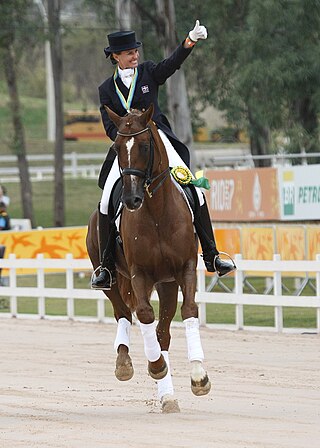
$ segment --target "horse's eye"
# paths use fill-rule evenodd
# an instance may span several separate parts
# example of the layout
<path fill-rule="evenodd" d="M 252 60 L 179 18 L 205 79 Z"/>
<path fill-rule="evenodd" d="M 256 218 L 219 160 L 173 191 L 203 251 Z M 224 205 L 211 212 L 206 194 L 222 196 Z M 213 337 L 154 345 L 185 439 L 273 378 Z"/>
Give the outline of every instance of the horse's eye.
<path fill-rule="evenodd" d="M 149 145 L 147 143 L 143 143 L 139 145 L 139 149 L 141 154 L 144 155 L 146 155 L 148 153 L 149 149 Z"/>

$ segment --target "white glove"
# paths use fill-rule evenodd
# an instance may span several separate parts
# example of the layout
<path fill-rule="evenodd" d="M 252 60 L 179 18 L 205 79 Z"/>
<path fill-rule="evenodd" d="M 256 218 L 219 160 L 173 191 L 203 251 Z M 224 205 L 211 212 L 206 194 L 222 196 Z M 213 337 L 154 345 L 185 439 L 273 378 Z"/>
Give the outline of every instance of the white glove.
<path fill-rule="evenodd" d="M 199 24 L 201 23 L 197 19 L 194 28 L 194 29 L 189 32 L 189 38 L 194 42 L 196 42 L 200 39 L 207 39 L 207 30 L 205 26 Z"/>

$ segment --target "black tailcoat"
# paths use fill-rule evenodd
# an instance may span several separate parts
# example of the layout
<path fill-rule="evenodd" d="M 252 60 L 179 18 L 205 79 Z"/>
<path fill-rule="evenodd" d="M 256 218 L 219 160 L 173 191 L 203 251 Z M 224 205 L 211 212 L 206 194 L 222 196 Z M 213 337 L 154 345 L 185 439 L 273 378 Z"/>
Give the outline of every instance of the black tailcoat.
<path fill-rule="evenodd" d="M 185 49 L 181 43 L 177 48 L 169 57 L 158 63 L 151 61 L 144 62 L 138 65 L 138 75 L 134 94 L 131 107 L 140 110 L 147 109 L 152 102 L 154 106 L 154 113 L 152 118 L 158 128 L 164 132 L 184 162 L 189 166 L 190 164 L 190 156 L 188 148 L 181 142 L 173 132 L 169 122 L 165 115 L 161 112 L 158 102 L 158 94 L 159 86 L 163 84 L 181 65 L 191 52 L 191 49 Z M 120 116 L 124 116 L 127 112 L 118 97 L 112 76 L 102 83 L 99 87 L 100 109 L 105 130 L 108 137 L 114 141 L 116 137 L 117 129 L 115 125 L 109 117 L 104 107 L 106 105 Z M 123 95 L 127 99 L 129 91 L 118 76 L 116 81 L 119 88 Z"/>

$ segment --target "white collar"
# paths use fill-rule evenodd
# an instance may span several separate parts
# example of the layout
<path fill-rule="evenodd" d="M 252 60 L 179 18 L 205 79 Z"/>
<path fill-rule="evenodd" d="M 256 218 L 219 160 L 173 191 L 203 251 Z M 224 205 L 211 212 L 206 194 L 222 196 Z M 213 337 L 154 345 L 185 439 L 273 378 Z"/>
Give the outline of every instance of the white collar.
<path fill-rule="evenodd" d="M 129 88 L 131 84 L 134 73 L 134 69 L 133 68 L 121 69 L 118 65 L 118 72 L 121 79 L 121 80 L 125 86 L 129 89 Z"/>
<path fill-rule="evenodd" d="M 119 75 L 121 79 L 127 77 L 133 77 L 134 73 L 134 68 L 121 69 L 118 65 L 118 69 Z"/>

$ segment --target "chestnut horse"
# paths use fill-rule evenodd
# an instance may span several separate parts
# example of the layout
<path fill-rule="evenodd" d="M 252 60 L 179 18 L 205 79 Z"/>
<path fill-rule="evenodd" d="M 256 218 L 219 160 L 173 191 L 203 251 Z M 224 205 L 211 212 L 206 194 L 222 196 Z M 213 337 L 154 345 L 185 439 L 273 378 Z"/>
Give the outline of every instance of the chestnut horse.
<path fill-rule="evenodd" d="M 129 335 L 133 311 L 139 320 L 144 343 L 144 349 L 148 362 L 148 370 L 151 377 L 157 380 L 159 398 L 161 402 L 163 412 L 179 412 L 179 407 L 174 395 L 169 363 L 168 351 L 170 343 L 170 325 L 177 308 L 178 289 L 180 286 L 183 297 L 181 315 L 185 325 L 189 360 L 191 364 L 191 390 L 196 395 L 206 395 L 210 390 L 211 384 L 202 365 L 204 357 L 199 332 L 198 308 L 195 302 L 197 254 L 197 241 L 194 231 L 191 213 L 184 196 L 171 177 L 167 154 L 156 127 L 151 118 L 153 114 L 153 104 L 146 112 L 132 110 L 122 118 L 106 107 L 110 118 L 119 129 L 114 145 L 117 154 L 122 183 L 122 194 L 121 199 L 123 207 L 120 224 L 120 232 L 123 248 L 117 247 L 116 252 L 117 282 L 109 291 L 104 291 L 112 304 L 118 325 L 115 347 L 118 353 L 115 373 L 118 380 L 129 380 L 133 375 L 132 363 L 129 353 Z M 96 210 L 90 218 L 87 239 L 88 252 L 95 271 L 99 266 L 99 255 Z M 151 294 L 155 288 L 159 298 L 159 318 L 156 326 L 154 311 L 150 301 Z"/>

